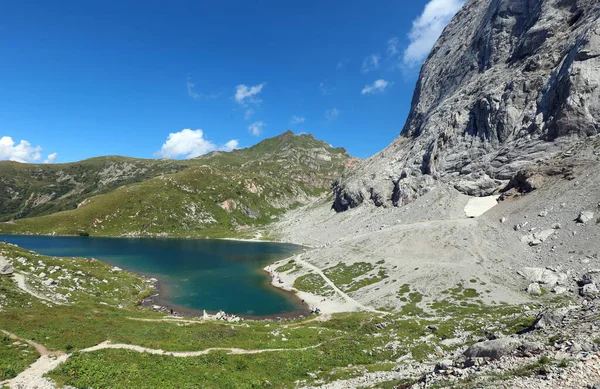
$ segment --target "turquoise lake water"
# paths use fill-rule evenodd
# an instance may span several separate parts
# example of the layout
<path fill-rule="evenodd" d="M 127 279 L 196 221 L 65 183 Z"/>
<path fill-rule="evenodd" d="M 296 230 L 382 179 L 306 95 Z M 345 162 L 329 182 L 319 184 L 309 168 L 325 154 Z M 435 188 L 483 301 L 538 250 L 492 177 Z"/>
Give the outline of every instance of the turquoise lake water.
<path fill-rule="evenodd" d="M 95 258 L 115 266 L 156 278 L 160 281 L 161 290 L 160 303 L 178 309 L 217 311 L 221 310 L 238 315 L 257 316 L 283 315 L 298 312 L 301 307 L 297 299 L 270 286 L 268 274 L 261 269 L 268 264 L 300 252 L 302 248 L 294 245 L 257 242 L 244 242 L 220 240 L 200 240 L 166 239 L 27 236 L 0 235 L 0 240 L 9 242 L 44 255 Z"/>

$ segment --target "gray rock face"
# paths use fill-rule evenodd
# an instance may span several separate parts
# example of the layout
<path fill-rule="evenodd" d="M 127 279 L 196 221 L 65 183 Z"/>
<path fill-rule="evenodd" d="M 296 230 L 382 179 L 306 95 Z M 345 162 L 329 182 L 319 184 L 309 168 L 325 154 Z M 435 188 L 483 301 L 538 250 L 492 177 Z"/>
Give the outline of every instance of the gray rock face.
<path fill-rule="evenodd" d="M 498 339 L 476 343 L 471 346 L 464 352 L 464 356 L 471 358 L 485 358 L 498 359 L 513 354 L 521 343 L 518 340 L 510 338 L 502 338 Z"/>
<path fill-rule="evenodd" d="M 469 0 L 457 14 L 438 40 L 423 67 L 416 88 L 409 116 L 400 136 L 384 150 L 358 165 L 334 186 L 334 209 L 340 212 L 369 201 L 378 206 L 402 205 L 425 193 L 438 181 L 447 182 L 461 192 L 477 196 L 488 195 L 502 187 L 534 161 L 551 155 L 580 137 L 595 135 L 600 132 L 600 9 L 596 0 Z"/>
<path fill-rule="evenodd" d="M 14 269 L 12 265 L 7 261 L 5 257 L 0 257 L 0 275 L 9 275 L 13 273 Z"/>

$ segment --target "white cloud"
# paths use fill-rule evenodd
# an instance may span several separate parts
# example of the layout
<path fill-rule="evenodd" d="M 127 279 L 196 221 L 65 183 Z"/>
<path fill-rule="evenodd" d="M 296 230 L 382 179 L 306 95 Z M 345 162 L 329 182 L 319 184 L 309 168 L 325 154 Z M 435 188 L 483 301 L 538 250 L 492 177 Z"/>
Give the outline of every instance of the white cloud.
<path fill-rule="evenodd" d="M 382 79 L 377 79 L 374 83 L 370 85 L 366 85 L 362 90 L 361 93 L 362 95 L 371 94 L 382 92 L 391 84 L 387 81 Z"/>
<path fill-rule="evenodd" d="M 267 124 L 261 121 L 259 121 L 252 123 L 248 128 L 249 132 L 253 135 L 255 136 L 259 136 L 261 134 L 263 127 L 267 126 L 265 125 Z"/>
<path fill-rule="evenodd" d="M 199 99 L 200 95 L 195 92 L 194 87 L 195 89 L 195 85 L 191 80 L 189 76 L 186 81 L 186 85 L 187 91 L 189 97 L 195 100 Z"/>
<path fill-rule="evenodd" d="M 38 146 L 33 147 L 27 140 L 21 140 L 17 145 L 10 136 L 3 136 L 0 140 L 0 160 L 9 160 L 24 163 L 38 161 L 41 157 L 41 153 L 42 148 Z"/>
<path fill-rule="evenodd" d="M 254 109 L 250 108 L 245 111 L 244 118 L 246 120 L 248 120 L 254 115 L 255 111 Z"/>
<path fill-rule="evenodd" d="M 295 115 L 294 114 L 290 120 L 290 125 L 299 124 L 306 122 L 304 117 L 300 117 Z"/>
<path fill-rule="evenodd" d="M 223 146 L 219 148 L 212 142 L 204 138 L 203 130 L 199 129 L 195 130 L 187 129 L 183 129 L 182 131 L 169 134 L 167 139 L 161 148 L 161 150 L 154 155 L 166 158 L 177 158 L 182 157 L 187 159 L 196 157 L 218 149 L 226 150 L 237 147 L 237 140 L 232 140 L 228 142 Z"/>
<path fill-rule="evenodd" d="M 379 68 L 381 56 L 378 54 L 371 54 L 364 59 L 362 65 L 362 72 L 365 73 L 375 70 Z"/>
<path fill-rule="evenodd" d="M 234 98 L 237 103 L 244 105 L 247 103 L 259 104 L 261 101 L 257 96 L 262 90 L 265 84 L 262 83 L 257 85 L 249 87 L 243 84 L 238 85 L 236 88 L 236 92 Z"/>
<path fill-rule="evenodd" d="M 343 61 L 339 61 L 341 62 L 338 62 L 336 66 L 336 70 L 341 70 L 344 66 L 344 65 Z"/>
<path fill-rule="evenodd" d="M 187 93 L 189 97 L 195 100 L 201 99 L 216 99 L 218 96 L 218 94 L 201 94 L 196 92 L 195 89 L 195 85 L 189 76 L 188 77 L 186 81 L 186 85 Z"/>
<path fill-rule="evenodd" d="M 333 108 L 328 110 L 324 113 L 324 117 L 327 121 L 331 121 L 335 119 L 339 116 L 340 112 L 337 108 Z"/>
<path fill-rule="evenodd" d="M 237 140 L 230 140 L 224 145 L 220 148 L 223 151 L 231 151 L 237 149 L 239 145 L 239 141 Z"/>
<path fill-rule="evenodd" d="M 413 25 L 409 35 L 410 43 L 403 55 L 403 61 L 406 66 L 412 66 L 419 65 L 427 57 L 443 30 L 455 14 L 464 4 L 465 0 L 430 0 L 425 7 L 424 11 L 417 19 L 413 21 Z"/>
<path fill-rule="evenodd" d="M 333 88 L 328 87 L 325 83 L 326 82 L 321 82 L 319 85 L 319 89 L 323 95 L 329 95 L 333 92 Z"/>
<path fill-rule="evenodd" d="M 50 154 L 49 154 L 45 160 L 44 159 L 44 164 L 49 164 L 54 163 L 57 157 L 57 153 L 55 152 Z"/>
<path fill-rule="evenodd" d="M 400 41 L 398 37 L 391 37 L 387 42 L 387 52 L 388 56 L 393 57 L 397 56 L 400 52 Z"/>

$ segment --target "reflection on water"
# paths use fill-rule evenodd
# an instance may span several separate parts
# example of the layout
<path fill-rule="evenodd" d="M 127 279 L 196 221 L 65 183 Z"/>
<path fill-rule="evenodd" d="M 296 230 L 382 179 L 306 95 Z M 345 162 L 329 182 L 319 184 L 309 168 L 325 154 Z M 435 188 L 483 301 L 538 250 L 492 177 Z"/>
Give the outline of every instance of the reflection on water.
<path fill-rule="evenodd" d="M 212 240 L 193 240 L 171 239 L 68 237 L 30 236 L 10 236 L 0 238 L 44 255 L 61 256 L 93 257 L 122 268 L 158 278 L 161 284 L 162 299 L 165 303 L 190 309 L 211 311 L 224 310 L 229 313 L 261 316 L 291 313 L 299 308 L 296 300 L 269 287 L 265 281 L 266 273 L 259 270 L 267 264 L 292 255 L 299 251 L 300 247 L 286 244 L 264 243 Z"/>

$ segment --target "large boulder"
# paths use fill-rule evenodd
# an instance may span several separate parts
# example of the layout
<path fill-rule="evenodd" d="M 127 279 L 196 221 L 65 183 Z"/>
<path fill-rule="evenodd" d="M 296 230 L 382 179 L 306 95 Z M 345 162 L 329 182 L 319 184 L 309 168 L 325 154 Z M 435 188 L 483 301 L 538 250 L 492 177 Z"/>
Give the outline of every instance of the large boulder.
<path fill-rule="evenodd" d="M 526 267 L 517 273 L 524 277 L 528 281 L 547 285 L 552 287 L 558 284 L 562 284 L 566 283 L 567 277 L 565 273 L 553 271 L 553 270 L 542 268 Z"/>
<path fill-rule="evenodd" d="M 582 211 L 579 215 L 577 219 L 577 222 L 581 223 L 586 224 L 593 220 L 594 218 L 594 212 L 588 211 Z"/>
<path fill-rule="evenodd" d="M 14 268 L 13 267 L 8 261 L 5 257 L 0 257 L 0 275 L 9 275 L 13 273 L 14 272 Z"/>
<path fill-rule="evenodd" d="M 536 320 L 532 326 L 532 329 L 538 330 L 542 329 L 551 328 L 561 328 L 563 321 L 567 315 L 569 311 L 567 308 L 561 308 L 561 309 L 545 311 L 543 313 L 539 314 Z"/>
<path fill-rule="evenodd" d="M 503 338 L 476 343 L 469 347 L 463 354 L 465 356 L 469 358 L 484 358 L 497 359 L 514 354 L 517 349 L 522 343 L 516 339 L 507 337 L 508 338 Z"/>

